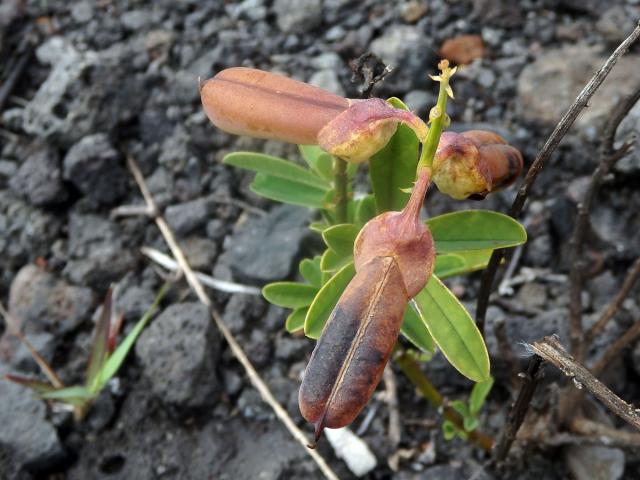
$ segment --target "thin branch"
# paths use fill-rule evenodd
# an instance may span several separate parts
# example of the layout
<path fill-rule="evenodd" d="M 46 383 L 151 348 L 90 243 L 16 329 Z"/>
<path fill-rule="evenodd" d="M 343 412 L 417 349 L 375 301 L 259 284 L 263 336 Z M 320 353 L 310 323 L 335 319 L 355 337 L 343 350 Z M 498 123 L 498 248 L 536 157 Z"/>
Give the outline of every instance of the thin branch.
<path fill-rule="evenodd" d="M 510 412 L 506 423 L 495 448 L 493 452 L 493 458 L 498 463 L 503 462 L 506 458 L 527 413 L 532 398 L 539 381 L 540 375 L 543 371 L 541 357 L 535 356 L 530 359 L 526 372 L 522 375 L 523 381 L 515 402 Z"/>
<path fill-rule="evenodd" d="M 538 154 L 530 168 L 519 190 L 508 214 L 515 219 L 520 214 L 531 189 L 537 177 L 560 142 L 574 122 L 580 112 L 587 106 L 590 99 L 608 75 L 618 60 L 640 36 L 640 22 L 633 31 L 616 49 L 583 89 L 557 125 Z M 491 291 L 497 268 L 504 255 L 504 250 L 495 250 L 483 275 L 476 310 L 476 322 L 480 331 L 484 332 L 484 325 Z"/>
<path fill-rule="evenodd" d="M 612 362 L 616 358 L 620 355 L 623 350 L 640 337 L 640 319 L 638 319 L 627 331 L 608 347 L 599 359 L 593 366 L 591 370 L 594 375 L 598 375 L 604 371 Z"/>
<path fill-rule="evenodd" d="M 602 180 L 619 159 L 623 157 L 631 148 L 631 143 L 626 143 L 615 152 L 613 146 L 616 132 L 621 122 L 640 98 L 640 83 L 632 94 L 616 105 L 604 130 L 604 137 L 600 152 L 600 161 L 591 178 L 590 182 L 583 198 L 578 205 L 578 214 L 572 235 L 569 244 L 571 250 L 570 265 L 570 290 L 569 315 L 571 350 L 578 363 L 584 361 L 586 343 L 583 330 L 582 319 L 582 307 L 581 296 L 584 284 L 584 274 L 586 263 L 584 256 L 584 238 L 588 229 L 591 207 L 599 190 Z"/>
<path fill-rule="evenodd" d="M 604 445 L 610 446 L 614 445 L 619 447 L 636 448 L 640 448 L 640 434 L 624 430 L 618 429 L 581 417 L 576 417 L 570 424 L 571 431 L 585 437 L 591 437 L 598 440 Z"/>
<path fill-rule="evenodd" d="M 16 319 L 7 311 L 2 303 L 0 303 L 0 314 L 5 320 L 9 332 L 13 335 L 18 338 L 20 342 L 24 344 L 41 370 L 53 386 L 60 389 L 65 387 L 63 382 L 46 360 L 38 351 L 22 332 L 19 328 Z"/>
<path fill-rule="evenodd" d="M 270 390 L 248 358 L 244 351 L 222 319 L 211 300 L 206 293 L 202 284 L 191 268 L 173 233 L 163 217 L 159 215 L 157 206 L 147 187 L 145 180 L 137 164 L 132 156 L 127 155 L 127 163 L 150 210 L 155 213 L 154 219 L 172 254 L 180 266 L 188 283 L 201 303 L 208 308 L 214 322 L 226 340 L 233 354 L 243 367 L 251 383 L 258 391 L 263 399 L 273 410 L 276 415 L 293 436 L 316 463 L 326 478 L 333 480 L 339 479 L 320 454 L 315 450 L 307 449 L 308 439 L 273 395 Z"/>
<path fill-rule="evenodd" d="M 334 156 L 334 177 L 335 199 L 335 205 L 336 221 L 340 224 L 347 223 L 348 219 L 348 185 L 347 162 L 340 158 Z"/>
<path fill-rule="evenodd" d="M 604 385 L 590 372 L 584 367 L 575 361 L 566 351 L 554 335 L 549 337 L 545 337 L 542 341 L 535 342 L 530 346 L 536 354 L 555 366 L 567 376 L 573 379 L 575 387 L 579 389 L 585 388 L 597 398 L 608 408 L 615 414 L 634 427 L 640 430 L 640 416 L 634 407 L 620 398 Z"/>
<path fill-rule="evenodd" d="M 195 276 L 199 279 L 202 284 L 216 290 L 228 293 L 238 293 L 261 296 L 261 291 L 259 288 L 233 282 L 218 279 L 200 272 L 194 271 Z M 182 268 L 174 259 L 158 250 L 148 247 L 141 247 L 141 253 L 156 263 L 171 271 L 178 271 Z"/>
<path fill-rule="evenodd" d="M 463 420 L 459 413 L 452 408 L 444 404 L 444 398 L 422 373 L 419 364 L 404 352 L 395 357 L 396 362 L 403 372 L 420 392 L 435 408 L 442 409 L 442 416 L 456 425 L 460 430 L 464 430 Z M 469 440 L 488 452 L 492 451 L 493 439 L 477 429 L 467 433 Z"/>
<path fill-rule="evenodd" d="M 610 302 L 594 325 L 586 332 L 585 339 L 586 348 L 591 344 L 597 335 L 599 335 L 613 317 L 637 281 L 640 277 L 640 256 L 627 273 L 620 290 Z"/>

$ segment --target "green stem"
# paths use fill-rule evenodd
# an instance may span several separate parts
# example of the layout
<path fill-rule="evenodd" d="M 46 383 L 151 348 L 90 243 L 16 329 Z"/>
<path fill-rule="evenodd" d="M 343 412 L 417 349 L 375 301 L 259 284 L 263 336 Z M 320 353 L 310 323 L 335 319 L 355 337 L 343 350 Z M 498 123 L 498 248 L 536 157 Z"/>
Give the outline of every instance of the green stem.
<path fill-rule="evenodd" d="M 464 421 L 461 415 L 452 408 L 446 405 L 443 397 L 436 388 L 421 371 L 419 363 L 408 355 L 396 345 L 394 358 L 397 364 L 405 375 L 429 402 L 435 409 L 442 409 L 442 414 L 444 418 L 452 422 L 459 430 L 464 430 Z M 468 433 L 469 440 L 476 444 L 484 450 L 490 452 L 493 445 L 493 439 L 476 429 Z"/>
<path fill-rule="evenodd" d="M 448 71 L 443 71 L 441 75 L 440 85 L 438 98 L 436 106 L 438 110 L 439 114 L 436 118 L 432 119 L 429 131 L 426 139 L 422 146 L 421 154 L 418 165 L 418 170 L 425 168 L 431 168 L 444 126 L 446 117 L 446 108 L 448 95 L 447 88 L 449 85 L 449 75 Z"/>
<path fill-rule="evenodd" d="M 334 185 L 336 194 L 335 197 L 335 206 L 336 220 L 338 224 L 343 224 L 348 222 L 348 186 L 347 163 L 346 161 L 338 157 L 334 157 Z"/>

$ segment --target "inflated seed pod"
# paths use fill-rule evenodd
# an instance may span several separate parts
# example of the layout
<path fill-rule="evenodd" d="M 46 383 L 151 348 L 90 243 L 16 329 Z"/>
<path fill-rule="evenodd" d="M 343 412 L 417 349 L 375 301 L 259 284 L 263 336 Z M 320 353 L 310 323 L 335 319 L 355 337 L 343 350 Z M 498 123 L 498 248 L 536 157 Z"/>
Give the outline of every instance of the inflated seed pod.
<path fill-rule="evenodd" d="M 447 132 L 442 134 L 433 163 L 433 179 L 440 191 L 456 199 L 482 199 L 489 193 L 505 188 L 513 183 L 521 173 L 523 166 L 522 156 L 518 149 L 507 144 L 502 137 L 492 132 L 477 130 L 473 130 L 461 133 Z"/>
<path fill-rule="evenodd" d="M 398 124 L 403 123 L 412 128 L 420 140 L 426 136 L 428 129 L 425 123 L 411 112 L 394 108 L 382 99 L 352 100 L 340 97 L 317 87 L 276 74 L 255 69 L 237 67 L 224 70 L 202 84 L 200 90 L 204 111 L 215 126 L 229 133 L 285 141 L 290 143 L 319 145 L 329 153 L 351 162 L 364 162 L 385 146 L 396 130 Z"/>
<path fill-rule="evenodd" d="M 250 68 L 237 67 L 224 70 L 205 82 L 201 87 L 201 97 L 205 112 L 214 125 L 229 133 L 269 139 L 277 139 L 296 144 L 316 144 L 318 132 L 328 123 L 349 107 L 349 101 L 317 87 L 277 74 Z"/>
<path fill-rule="evenodd" d="M 425 286 L 432 272 L 435 255 L 433 239 L 427 227 L 419 220 L 419 213 L 429 181 L 429 172 L 425 170 L 419 176 L 409 201 L 402 212 L 386 212 L 369 221 L 363 228 L 355 242 L 354 255 L 356 274 L 341 296 L 326 324 L 309 361 L 299 393 L 299 406 L 304 418 L 315 425 L 316 440 L 324 427 L 339 428 L 350 424 L 365 406 L 379 382 L 398 336 L 407 302 Z"/>

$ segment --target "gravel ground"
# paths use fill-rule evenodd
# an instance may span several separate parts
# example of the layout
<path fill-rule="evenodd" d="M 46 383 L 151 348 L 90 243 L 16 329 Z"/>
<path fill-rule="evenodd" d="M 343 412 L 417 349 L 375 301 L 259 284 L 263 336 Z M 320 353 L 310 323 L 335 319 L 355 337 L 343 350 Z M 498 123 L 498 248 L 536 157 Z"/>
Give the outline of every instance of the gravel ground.
<path fill-rule="evenodd" d="M 424 115 L 435 101 L 435 87 L 426 74 L 434 72 L 440 51 L 464 65 L 454 79 L 455 98 L 449 110 L 455 129 L 482 128 L 497 130 L 522 150 L 528 166 L 563 112 L 610 51 L 631 31 L 640 15 L 638 0 L 421 1 L 341 0 L 148 1 L 144 0 L 62 1 L 4 0 L 0 7 L 0 85 L 7 85 L 21 58 L 27 61 L 8 98 L 0 100 L 0 296 L 36 346 L 69 383 L 82 380 L 95 314 L 109 284 L 115 284 L 118 309 L 126 315 L 125 331 L 152 302 L 163 280 L 139 251 L 143 244 L 167 251 L 155 225 L 141 217 L 112 217 L 112 208 L 142 202 L 125 166 L 124 150 L 138 160 L 150 188 L 195 267 L 219 278 L 255 285 L 292 276 L 299 257 L 318 250 L 318 240 L 304 228 L 313 214 L 301 208 L 276 206 L 249 192 L 250 175 L 219 163 L 227 152 L 243 149 L 296 158 L 295 146 L 228 136 L 209 125 L 199 103 L 198 81 L 228 66 L 249 66 L 280 72 L 347 96 L 358 96 L 347 62 L 370 50 L 396 69 L 373 93 L 403 98 L 411 108 Z M 100 396 L 84 423 L 75 424 L 69 414 L 51 408 L 20 387 L 0 381 L 0 479 L 141 479 L 255 479 L 322 478 L 314 464 L 263 403 L 184 284 L 174 290 L 117 377 Z M 482 418 L 483 430 L 497 435 L 510 403 L 506 361 L 499 356 L 493 326 L 502 320 L 519 362 L 527 362 L 523 343 L 554 332 L 567 342 L 567 242 L 576 214 L 576 205 L 597 162 L 598 142 L 607 114 L 620 97 L 638 87 L 640 51 L 636 46 L 618 65 L 541 174 L 523 218 L 530 237 L 517 270 L 534 272 L 488 315 L 487 338 L 497 382 Z M 378 466 L 367 478 L 493 479 L 640 478 L 639 453 L 603 447 L 542 448 L 533 440 L 517 450 L 506 472 L 480 469 L 487 457 L 461 440 L 443 441 L 436 411 L 414 393 L 412 385 L 397 371 L 404 455 L 395 473 L 385 461 L 393 452 L 387 436 L 388 411 L 382 396 L 376 396 L 364 412 L 376 411 L 369 428 L 361 435 L 377 456 Z M 640 152 L 638 148 L 607 178 L 596 203 L 586 250 L 595 267 L 583 297 L 588 322 L 617 290 L 640 245 Z M 254 296 L 212 292 L 216 305 L 277 397 L 301 426 L 296 391 L 313 343 L 283 332 L 285 312 Z M 632 404 L 640 402 L 640 344 L 607 372 L 606 382 Z M 437 355 L 423 370 L 448 398 L 464 398 L 471 385 Z M 37 372 L 35 364 L 0 322 L 0 372 Z M 639 291 L 637 287 L 595 346 L 604 345 L 640 315 Z M 557 392 L 558 375 L 550 370 L 533 403 L 538 414 L 547 410 Z M 477 206 L 474 202 L 454 202 L 433 191 L 427 203 L 428 215 Z M 480 278 L 475 274 L 449 283 L 472 310 Z M 318 448 L 342 479 L 353 476 L 325 441 Z M 489 197 L 481 207 L 505 211 L 514 196 L 513 189 Z M 640 126 L 640 104 L 621 125 L 620 139 Z"/>

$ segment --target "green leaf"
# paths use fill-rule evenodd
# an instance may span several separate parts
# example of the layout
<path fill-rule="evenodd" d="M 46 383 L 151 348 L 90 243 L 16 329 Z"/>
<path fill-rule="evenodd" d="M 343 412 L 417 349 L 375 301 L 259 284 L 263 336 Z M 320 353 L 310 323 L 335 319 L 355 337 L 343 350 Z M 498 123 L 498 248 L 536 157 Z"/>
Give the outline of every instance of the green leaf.
<path fill-rule="evenodd" d="M 322 220 L 320 221 L 313 222 L 309 224 L 309 229 L 317 233 L 322 234 L 323 231 L 330 226 L 326 221 Z"/>
<path fill-rule="evenodd" d="M 418 150 L 419 142 L 413 131 L 405 125 L 399 125 L 396 132 L 387 145 L 369 160 L 369 172 L 378 213 L 391 210 L 401 210 L 407 202 L 410 195 L 402 190 L 413 186 L 418 160 Z M 398 98 L 391 98 L 387 101 L 395 108 L 408 109 Z"/>
<path fill-rule="evenodd" d="M 305 321 L 306 316 L 309 309 L 307 306 L 303 308 L 299 308 L 293 311 L 287 318 L 285 324 L 285 329 L 290 333 L 292 333 L 303 329 Z"/>
<path fill-rule="evenodd" d="M 468 417 L 470 414 L 468 407 L 463 401 L 459 400 L 454 400 L 449 402 L 449 406 L 455 410 L 457 412 L 464 418 Z"/>
<path fill-rule="evenodd" d="M 107 360 L 101 373 L 100 382 L 98 386 L 98 390 L 112 378 L 118 371 L 135 342 L 140 334 L 149 322 L 159 306 L 162 300 L 170 289 L 171 283 L 165 283 L 161 288 L 156 296 L 153 303 L 138 321 L 134 327 L 124 339 L 121 343 Z"/>
<path fill-rule="evenodd" d="M 432 276 L 427 285 L 412 301 L 417 311 L 427 326 L 434 340 L 450 363 L 463 375 L 477 382 L 489 379 L 489 359 L 486 347 L 482 337 L 475 323 L 467 311 L 455 296 L 436 276 Z"/>
<path fill-rule="evenodd" d="M 445 420 L 442 424 L 443 435 L 444 435 L 445 440 L 451 440 L 456 437 L 457 432 L 457 428 L 454 423 L 448 420 Z"/>
<path fill-rule="evenodd" d="M 307 336 L 315 339 L 319 338 L 325 324 L 343 292 L 355 274 L 355 270 L 353 263 L 349 263 L 339 271 L 328 281 L 324 285 L 320 290 L 313 301 L 305 318 L 304 331 Z"/>
<path fill-rule="evenodd" d="M 435 344 L 426 326 L 422 320 L 409 303 L 405 311 L 401 328 L 401 333 L 414 345 L 422 351 L 432 353 L 435 351 Z"/>
<path fill-rule="evenodd" d="M 54 400 L 78 406 L 81 406 L 92 400 L 96 396 L 87 387 L 81 386 L 71 386 L 73 387 L 68 387 L 41 394 L 41 398 L 49 400 Z"/>
<path fill-rule="evenodd" d="M 354 220 L 357 225 L 361 226 L 368 222 L 371 219 L 376 216 L 376 208 L 375 197 L 372 195 L 368 195 L 357 201 L 357 204 L 354 217 Z"/>
<path fill-rule="evenodd" d="M 333 172 L 333 160 L 331 155 L 323 150 L 319 146 L 313 145 L 300 145 L 299 148 L 303 158 L 312 170 L 314 172 L 321 178 L 328 182 L 332 182 L 334 177 Z"/>
<path fill-rule="evenodd" d="M 514 219 L 504 214 L 486 210 L 468 210 L 441 215 L 426 221 L 436 243 L 436 250 L 438 254 L 473 250 L 483 250 L 512 247 L 526 242 L 527 236 L 524 227 Z"/>
<path fill-rule="evenodd" d="M 330 187 L 330 183 L 326 180 L 322 179 L 312 172 L 292 162 L 276 157 L 264 154 L 252 152 L 235 152 L 227 155 L 223 158 L 223 163 L 281 179 L 313 187 L 327 191 Z"/>
<path fill-rule="evenodd" d="M 103 302 L 101 312 L 95 326 L 92 346 L 86 378 L 86 387 L 91 390 L 95 389 L 99 381 L 100 373 L 103 368 L 108 356 L 108 342 L 113 310 L 112 294 L 112 290 L 110 287 Z"/>
<path fill-rule="evenodd" d="M 475 251 L 461 251 L 456 253 L 452 253 L 437 255 L 434 270 L 435 275 L 442 279 L 457 275 L 465 274 L 486 268 L 493 250 L 479 250 Z"/>
<path fill-rule="evenodd" d="M 265 299 L 271 303 L 278 306 L 294 309 L 309 306 L 318 292 L 318 288 L 311 285 L 294 282 L 275 282 L 267 285 L 262 289 L 262 293 Z"/>
<path fill-rule="evenodd" d="M 322 285 L 322 273 L 320 265 L 321 256 L 317 255 L 310 259 L 304 259 L 300 262 L 299 266 L 299 270 L 301 275 L 308 283 L 319 289 Z"/>
<path fill-rule="evenodd" d="M 319 209 L 325 207 L 324 199 L 327 191 L 321 188 L 269 175 L 258 173 L 249 188 L 255 193 L 269 199 L 289 204 Z"/>
<path fill-rule="evenodd" d="M 330 227 L 322 232 L 322 237 L 329 248 L 335 251 L 338 255 L 345 256 L 352 255 L 353 253 L 354 242 L 360 230 L 356 225 L 350 224 L 338 224 Z"/>
<path fill-rule="evenodd" d="M 475 384 L 471 392 L 469 400 L 469 408 L 472 415 L 476 415 L 481 409 L 494 383 L 494 380 L 491 376 L 489 379 L 483 382 L 479 382 Z"/>
<path fill-rule="evenodd" d="M 47 382 L 34 378 L 28 377 L 24 377 L 16 375 L 6 374 L 5 379 L 12 382 L 23 386 L 31 389 L 40 394 L 42 394 L 53 391 L 57 390 L 57 388 Z"/>
<path fill-rule="evenodd" d="M 323 272 L 335 272 L 339 270 L 349 263 L 352 262 L 353 258 L 351 254 L 347 255 L 342 255 L 338 253 L 331 249 L 326 249 L 321 258 L 321 268 Z"/>
<path fill-rule="evenodd" d="M 470 416 L 466 417 L 464 417 L 463 422 L 463 426 L 466 432 L 470 432 L 476 429 L 479 425 L 479 421 L 476 417 Z"/>

